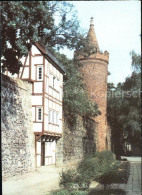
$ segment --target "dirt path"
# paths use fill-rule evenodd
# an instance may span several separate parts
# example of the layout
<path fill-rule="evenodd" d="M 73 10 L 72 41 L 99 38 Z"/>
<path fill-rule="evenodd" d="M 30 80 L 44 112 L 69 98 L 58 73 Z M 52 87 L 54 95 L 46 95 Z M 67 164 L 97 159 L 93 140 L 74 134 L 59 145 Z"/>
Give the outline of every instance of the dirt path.
<path fill-rule="evenodd" d="M 50 167 L 45 166 L 45 167 L 38 168 L 36 172 L 32 173 L 25 174 L 21 176 L 16 176 L 12 178 L 6 179 L 6 180 L 2 182 L 2 195 L 43 195 L 50 194 L 50 191 L 54 190 L 59 189 L 59 173 L 63 170 L 60 168 L 58 168 L 54 166 L 50 166 Z"/>

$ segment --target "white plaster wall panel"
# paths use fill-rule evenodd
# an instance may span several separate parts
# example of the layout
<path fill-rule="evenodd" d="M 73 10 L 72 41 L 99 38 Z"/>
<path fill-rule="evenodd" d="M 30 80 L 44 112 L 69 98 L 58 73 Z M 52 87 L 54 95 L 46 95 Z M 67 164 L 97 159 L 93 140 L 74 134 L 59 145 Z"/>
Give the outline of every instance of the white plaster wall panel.
<path fill-rule="evenodd" d="M 29 67 L 25 67 L 24 69 L 22 78 L 29 78 Z"/>
<path fill-rule="evenodd" d="M 29 54 L 27 57 L 26 64 L 24 65 L 29 65 Z"/>
<path fill-rule="evenodd" d="M 52 163 L 52 157 L 50 157 L 48 158 L 49 162 L 48 160 L 48 165 L 51 165 Z"/>
<path fill-rule="evenodd" d="M 32 53 L 33 55 L 37 54 L 41 54 L 39 50 L 38 50 L 36 46 L 32 46 Z"/>
<path fill-rule="evenodd" d="M 51 125 L 51 132 L 55 131 L 54 130 L 54 126 L 52 125 Z"/>
<path fill-rule="evenodd" d="M 9 72 L 8 71 L 8 76 L 13 78 L 17 78 L 19 76 L 17 74 L 13 74 L 13 75 Z"/>
<path fill-rule="evenodd" d="M 44 113 L 48 114 L 48 99 L 46 97 L 44 100 Z"/>
<path fill-rule="evenodd" d="M 60 86 L 63 86 L 63 76 L 60 72 Z"/>
<path fill-rule="evenodd" d="M 48 69 L 47 60 L 45 60 L 45 72 L 46 76 L 48 72 L 47 69 Z"/>
<path fill-rule="evenodd" d="M 56 144 L 54 140 L 52 143 L 51 141 L 51 148 L 52 160 L 52 164 L 55 164 L 55 156 Z"/>
<path fill-rule="evenodd" d="M 48 125 L 49 128 L 50 133 L 52 130 L 52 125 L 50 123 L 49 126 Z"/>
<path fill-rule="evenodd" d="M 32 68 L 31 69 L 31 79 L 35 80 L 36 78 L 35 79 L 36 74 L 35 76 L 36 71 L 35 73 L 36 69 L 36 65 L 35 67 L 34 63 L 35 65 L 34 60 L 36 58 L 32 57 L 32 58 L 31 62 L 32 60 L 31 64 Z"/>
<path fill-rule="evenodd" d="M 61 102 L 62 100 L 62 91 L 60 87 L 59 99 Z"/>
<path fill-rule="evenodd" d="M 53 96 L 52 95 L 52 90 L 49 86 L 49 95 Z"/>
<path fill-rule="evenodd" d="M 53 101 L 52 107 L 55 111 L 56 107 L 55 109 L 55 103 Z"/>
<path fill-rule="evenodd" d="M 19 74 L 19 79 L 21 77 L 22 69 L 23 71 L 23 67 L 24 66 L 20 67 Z"/>
<path fill-rule="evenodd" d="M 45 158 L 45 164 L 46 166 L 49 165 L 48 162 L 48 158 Z"/>
<path fill-rule="evenodd" d="M 52 102 L 53 101 L 49 100 L 49 108 L 52 108 Z"/>
<path fill-rule="evenodd" d="M 59 101 L 59 97 L 60 97 L 58 92 L 56 95 L 56 97 Z"/>
<path fill-rule="evenodd" d="M 57 76 L 59 79 L 59 71 L 57 69 Z"/>
<path fill-rule="evenodd" d="M 54 96 L 57 100 L 57 92 L 55 90 L 55 96 Z"/>
<path fill-rule="evenodd" d="M 36 132 L 42 132 L 42 125 L 44 124 L 40 123 L 33 123 L 33 131 Z"/>
<path fill-rule="evenodd" d="M 53 90 L 52 96 L 55 97 L 55 91 Z"/>
<path fill-rule="evenodd" d="M 37 144 L 37 152 L 36 150 L 37 154 L 41 154 L 41 142 L 36 142 Z"/>
<path fill-rule="evenodd" d="M 45 155 L 46 157 L 51 155 L 51 143 L 49 142 L 45 142 Z"/>
<path fill-rule="evenodd" d="M 50 65 L 49 61 L 46 60 L 47 66 L 47 74 L 49 77 L 49 71 Z"/>
<path fill-rule="evenodd" d="M 37 120 L 35 118 L 35 107 L 32 107 L 32 115 L 33 121 Z"/>
<path fill-rule="evenodd" d="M 42 96 L 32 96 L 32 105 L 42 105 Z"/>
<path fill-rule="evenodd" d="M 34 82 L 34 93 L 43 93 L 43 82 Z"/>
<path fill-rule="evenodd" d="M 41 166 L 41 155 L 37 155 L 37 167 Z"/>
<path fill-rule="evenodd" d="M 53 74 L 56 75 L 56 69 L 53 65 Z"/>
<path fill-rule="evenodd" d="M 59 126 L 57 126 L 56 129 L 57 133 L 59 133 Z"/>
<path fill-rule="evenodd" d="M 58 131 L 57 126 L 54 127 L 56 134 Z"/>
<path fill-rule="evenodd" d="M 53 67 L 51 63 L 49 63 L 49 71 L 53 72 Z"/>
<path fill-rule="evenodd" d="M 49 80 L 46 76 L 45 78 L 45 92 L 48 93 L 48 89 L 49 81 L 48 83 Z"/>
<path fill-rule="evenodd" d="M 36 56 L 34 62 L 35 60 L 35 64 L 43 64 L 43 56 Z"/>
<path fill-rule="evenodd" d="M 59 131 L 61 134 L 62 132 L 62 121 L 60 119 Z"/>
<path fill-rule="evenodd" d="M 24 65 L 24 64 L 26 57 L 22 57 L 20 60 L 23 65 Z"/>
<path fill-rule="evenodd" d="M 54 131 L 54 128 L 52 124 L 50 124 L 49 131 L 52 132 Z"/>
<path fill-rule="evenodd" d="M 44 120 L 44 130 L 47 131 L 48 131 L 48 116 L 45 115 Z"/>
<path fill-rule="evenodd" d="M 62 119 L 62 106 L 60 106 L 59 117 L 59 119 Z"/>

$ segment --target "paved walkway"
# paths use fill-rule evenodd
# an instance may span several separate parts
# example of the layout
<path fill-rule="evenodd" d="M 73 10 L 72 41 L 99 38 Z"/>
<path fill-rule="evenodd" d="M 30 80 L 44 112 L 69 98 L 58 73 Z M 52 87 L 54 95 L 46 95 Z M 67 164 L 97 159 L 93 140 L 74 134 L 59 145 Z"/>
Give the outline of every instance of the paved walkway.
<path fill-rule="evenodd" d="M 126 195 L 141 195 L 142 191 L 141 178 L 142 177 L 141 174 L 141 165 L 142 167 L 141 161 L 141 157 L 125 157 L 129 162 L 130 160 L 130 173 L 129 178 L 127 184 L 120 184 L 120 186 L 119 187 L 123 189 L 124 191 L 125 189 Z"/>
<path fill-rule="evenodd" d="M 128 180 L 129 181 L 125 184 L 114 184 L 110 185 L 110 189 L 112 189 L 123 190 L 125 194 L 126 195 L 141 195 L 142 191 L 141 178 L 142 177 L 141 174 L 141 157 L 125 157 L 123 158 L 127 158 L 128 161 L 130 161 L 130 174 Z M 102 189 L 102 186 L 100 185 L 95 189 Z M 121 193 L 120 195 L 122 195 Z"/>
<path fill-rule="evenodd" d="M 141 163 L 139 162 L 130 162 L 130 173 L 128 181 L 126 184 L 114 184 L 113 183 L 112 188 L 117 189 L 121 189 L 125 191 L 126 193 L 126 195 L 141 195 Z"/>

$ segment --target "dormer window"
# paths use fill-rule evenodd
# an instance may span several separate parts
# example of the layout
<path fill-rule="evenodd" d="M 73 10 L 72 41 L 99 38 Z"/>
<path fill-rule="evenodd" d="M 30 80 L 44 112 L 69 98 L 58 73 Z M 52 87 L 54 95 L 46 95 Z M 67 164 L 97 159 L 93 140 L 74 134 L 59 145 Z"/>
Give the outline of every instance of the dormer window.
<path fill-rule="evenodd" d="M 42 81 L 43 79 L 43 66 L 37 66 L 37 79 L 38 81 Z"/>

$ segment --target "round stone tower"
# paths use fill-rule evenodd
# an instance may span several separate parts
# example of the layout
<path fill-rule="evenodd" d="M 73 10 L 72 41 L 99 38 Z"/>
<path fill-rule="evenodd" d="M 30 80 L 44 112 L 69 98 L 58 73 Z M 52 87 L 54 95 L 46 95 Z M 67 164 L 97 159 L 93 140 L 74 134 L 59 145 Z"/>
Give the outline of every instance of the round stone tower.
<path fill-rule="evenodd" d="M 106 150 L 108 149 L 107 144 L 107 119 L 106 115 L 107 101 L 107 80 L 108 70 L 109 54 L 106 50 L 104 53 L 100 52 L 99 46 L 97 40 L 95 33 L 94 26 L 94 22 L 92 17 L 90 23 L 90 28 L 88 34 L 86 38 L 86 46 L 88 46 L 88 48 L 94 48 L 95 53 L 90 55 L 87 57 L 80 52 L 76 51 L 74 55 L 75 58 L 79 60 L 82 65 L 80 68 L 80 72 L 82 73 L 84 80 L 86 84 L 87 91 L 91 99 L 98 104 L 99 110 L 101 111 L 101 115 L 97 115 L 99 116 L 93 118 L 98 124 L 98 128 L 97 150 L 100 151 Z"/>

